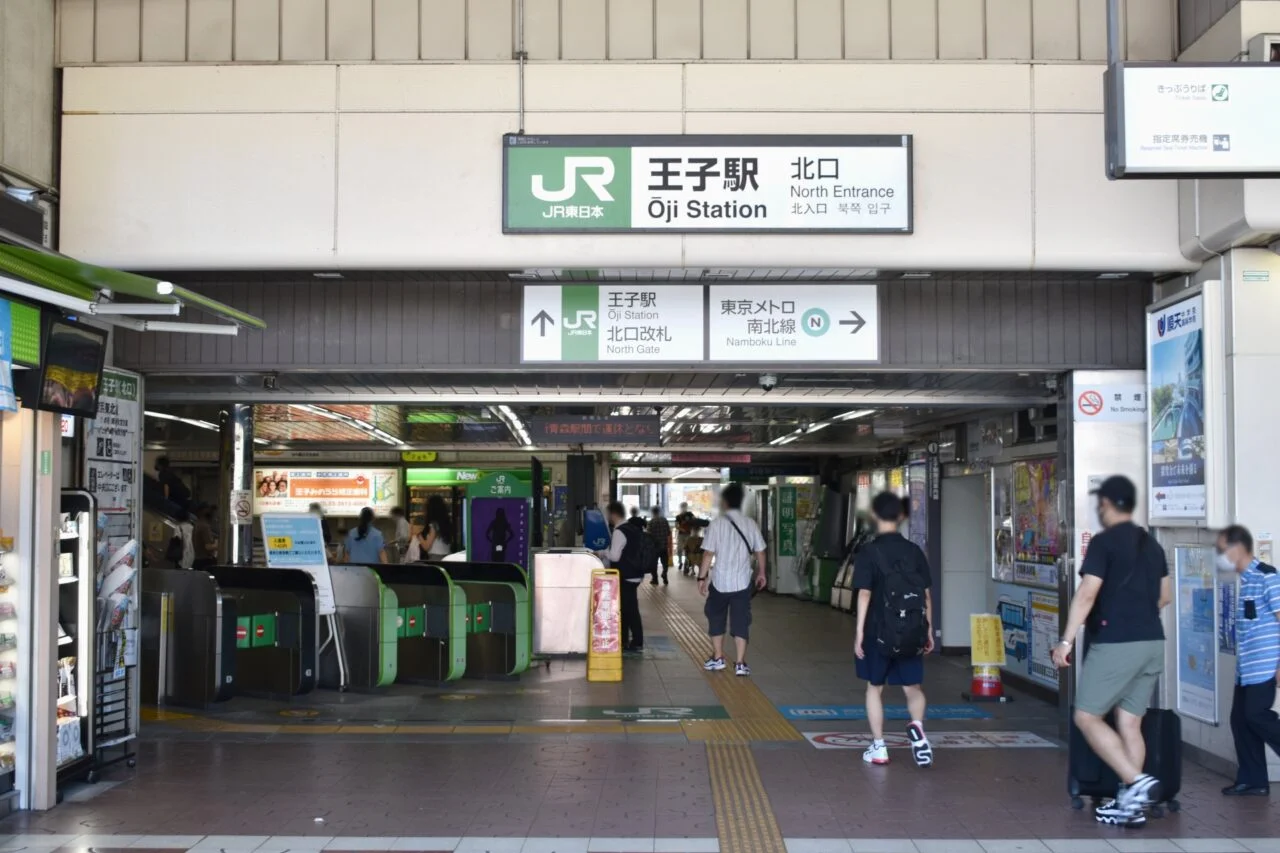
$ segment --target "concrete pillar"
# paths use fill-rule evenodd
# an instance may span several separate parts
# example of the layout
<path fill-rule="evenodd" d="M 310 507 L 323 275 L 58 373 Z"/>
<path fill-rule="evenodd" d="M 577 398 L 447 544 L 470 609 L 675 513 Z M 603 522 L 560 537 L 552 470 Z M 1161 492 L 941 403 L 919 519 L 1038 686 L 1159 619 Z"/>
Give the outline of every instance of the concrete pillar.
<path fill-rule="evenodd" d="M 252 560 L 252 522 L 246 523 L 243 515 L 237 516 L 234 505 L 239 501 L 252 500 L 253 478 L 253 406 L 248 404 L 232 404 L 222 411 L 220 417 L 221 434 L 219 463 L 220 468 L 219 517 L 220 524 L 219 561 L 226 565 L 249 565 Z"/>
<path fill-rule="evenodd" d="M 608 503 L 616 499 L 613 488 L 611 462 L 609 453 L 598 453 L 596 456 L 594 472 L 595 476 L 595 495 L 599 506 L 603 511 Z"/>

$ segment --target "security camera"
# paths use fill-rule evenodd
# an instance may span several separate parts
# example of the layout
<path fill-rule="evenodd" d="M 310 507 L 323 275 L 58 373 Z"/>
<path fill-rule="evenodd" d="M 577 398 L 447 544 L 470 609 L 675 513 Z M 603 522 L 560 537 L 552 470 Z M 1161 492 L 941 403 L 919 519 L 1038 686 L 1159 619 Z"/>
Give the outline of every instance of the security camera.
<path fill-rule="evenodd" d="M 277 374 L 273 373 L 267 373 L 262 378 L 262 386 L 264 390 L 273 391 L 277 389 Z"/>
<path fill-rule="evenodd" d="M 759 386 L 765 393 L 772 391 L 777 385 L 777 378 L 776 374 L 766 373 L 759 376 Z"/>

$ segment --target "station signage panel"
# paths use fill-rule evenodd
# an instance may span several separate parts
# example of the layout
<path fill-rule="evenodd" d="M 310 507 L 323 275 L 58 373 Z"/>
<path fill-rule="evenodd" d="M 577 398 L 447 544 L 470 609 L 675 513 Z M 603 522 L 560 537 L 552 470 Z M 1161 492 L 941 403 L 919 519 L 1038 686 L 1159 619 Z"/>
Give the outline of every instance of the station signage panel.
<path fill-rule="evenodd" d="M 526 363 L 610 363 L 658 365 L 782 363 L 799 364 L 874 363 L 880 361 L 878 287 L 874 284 L 808 284 L 774 283 L 768 284 L 676 285 L 623 284 L 526 286 L 523 291 L 522 360 Z"/>
<path fill-rule="evenodd" d="M 1280 113 L 1275 106 L 1280 100 L 1280 65 L 1265 63 L 1231 63 L 1209 64 L 1181 63 L 1122 63 L 1107 71 L 1106 98 L 1107 167 L 1109 178 L 1274 177 L 1280 174 Z"/>
<path fill-rule="evenodd" d="M 602 416 L 565 416 L 539 416 L 530 418 L 528 422 L 529 433 L 534 443 L 540 446 L 548 444 L 579 444 L 585 441 L 608 441 L 622 444 L 661 445 L 661 424 L 658 415 Z"/>
<path fill-rule="evenodd" d="M 662 135 L 531 136 L 510 134 L 503 138 L 503 233 L 725 233 L 744 232 L 911 233 L 913 228 L 911 135 Z"/>
<path fill-rule="evenodd" d="M 716 285 L 710 287 L 710 361 L 736 363 L 759 362 L 796 362 L 813 363 L 836 362 L 877 362 L 879 358 L 878 288 L 875 284 L 853 285 Z"/>
<path fill-rule="evenodd" d="M 703 359 L 704 291 L 696 285 L 609 284 L 524 287 L 523 360 L 527 362 L 620 362 L 681 363 Z"/>

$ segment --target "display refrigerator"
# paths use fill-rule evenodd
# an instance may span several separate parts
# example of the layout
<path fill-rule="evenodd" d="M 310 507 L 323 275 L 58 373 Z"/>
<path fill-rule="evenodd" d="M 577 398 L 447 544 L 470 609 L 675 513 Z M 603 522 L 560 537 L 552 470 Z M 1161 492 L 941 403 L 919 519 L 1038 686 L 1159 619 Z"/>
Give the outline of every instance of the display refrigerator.
<path fill-rule="evenodd" d="M 56 765 L 58 786 L 88 777 L 94 767 L 94 700 L 93 667 L 95 644 L 96 501 L 89 492 L 77 490 L 64 490 L 61 496 L 57 574 L 58 632 L 54 679 L 57 686 L 56 713 Z"/>

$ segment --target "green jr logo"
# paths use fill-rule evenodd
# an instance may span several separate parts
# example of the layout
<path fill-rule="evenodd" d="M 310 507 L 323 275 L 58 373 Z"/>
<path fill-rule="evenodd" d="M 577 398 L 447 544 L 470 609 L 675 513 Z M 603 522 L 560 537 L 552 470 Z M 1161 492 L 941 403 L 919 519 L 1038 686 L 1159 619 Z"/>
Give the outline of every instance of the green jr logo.
<path fill-rule="evenodd" d="M 563 160 L 563 175 L 560 189 L 547 189 L 544 175 L 536 173 L 531 176 L 531 191 L 534 196 L 544 202 L 563 202 L 573 198 L 577 191 L 578 177 L 596 197 L 600 202 L 610 202 L 615 199 L 607 187 L 615 178 L 615 168 L 612 158 L 600 156 L 566 156 Z"/>

